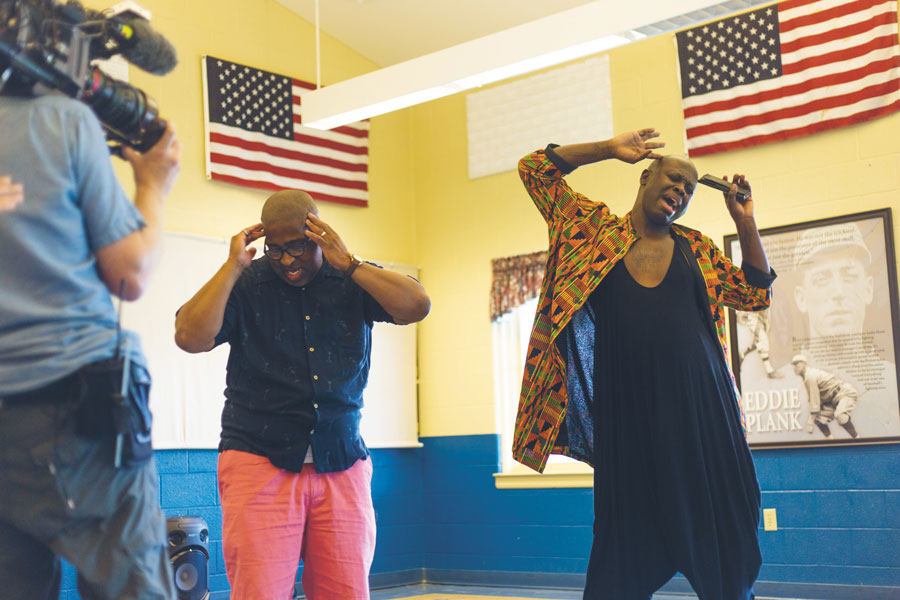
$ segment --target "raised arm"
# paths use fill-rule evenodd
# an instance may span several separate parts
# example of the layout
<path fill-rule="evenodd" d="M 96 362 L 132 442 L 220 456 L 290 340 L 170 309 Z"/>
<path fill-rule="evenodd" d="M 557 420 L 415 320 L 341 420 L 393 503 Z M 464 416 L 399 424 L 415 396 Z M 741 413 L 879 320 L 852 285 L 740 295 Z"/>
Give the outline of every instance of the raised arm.
<path fill-rule="evenodd" d="M 135 205 L 143 216 L 146 226 L 96 251 L 98 268 L 101 278 L 110 292 L 127 300 L 135 300 L 141 295 L 151 272 L 155 266 L 158 258 L 162 228 L 162 216 L 165 198 L 171 190 L 178 173 L 181 147 L 175 136 L 174 126 L 169 122 L 165 134 L 148 152 L 141 154 L 128 147 L 123 148 L 124 155 L 133 168 L 136 187 L 135 196 Z"/>
<path fill-rule="evenodd" d="M 548 146 L 547 150 L 539 150 L 523 157 L 519 162 L 518 169 L 522 182 L 545 221 L 551 223 L 559 219 L 567 219 L 577 212 L 579 206 L 596 204 L 570 188 L 563 176 L 583 165 L 613 158 L 632 163 L 647 158 L 655 159 L 661 156 L 654 150 L 664 147 L 664 143 L 647 141 L 659 135 L 654 128 L 625 133 L 606 141 L 555 146 Z"/>
<path fill-rule="evenodd" d="M 633 164 L 647 158 L 654 159 L 663 157 L 654 150 L 665 147 L 665 142 L 650 142 L 660 134 L 653 128 L 645 128 L 640 130 L 620 134 L 608 140 L 596 142 L 572 144 L 556 147 L 554 151 L 558 157 L 570 165 L 573 169 L 588 164 L 614 158 L 627 163 Z"/>
<path fill-rule="evenodd" d="M 735 223 L 743 261 L 752 265 L 759 270 L 765 273 L 770 273 L 770 268 L 755 220 L 754 213 L 754 205 L 752 195 L 748 196 L 744 202 L 739 202 L 736 195 L 738 186 L 750 188 L 750 184 L 743 174 L 734 174 L 730 191 L 724 194 L 726 205 L 732 218 Z M 723 179 L 728 180 L 727 176 Z"/>
<path fill-rule="evenodd" d="M 351 272 L 352 280 L 371 295 L 394 319 L 395 323 L 402 325 L 421 321 L 430 311 L 430 299 L 422 285 L 410 277 L 363 263 Z M 347 272 L 351 265 L 351 256 L 345 244 L 333 228 L 311 212 L 307 214 L 306 229 L 307 236 L 319 246 L 327 262 L 337 269 Z"/>
<path fill-rule="evenodd" d="M 264 235 L 262 224 L 256 224 L 233 236 L 231 240 L 228 259 L 213 276 L 177 313 L 175 341 L 179 348 L 191 353 L 207 352 L 214 347 L 215 339 L 222 327 L 226 305 L 234 286 L 244 269 L 250 265 L 257 249 L 247 246 Z"/>

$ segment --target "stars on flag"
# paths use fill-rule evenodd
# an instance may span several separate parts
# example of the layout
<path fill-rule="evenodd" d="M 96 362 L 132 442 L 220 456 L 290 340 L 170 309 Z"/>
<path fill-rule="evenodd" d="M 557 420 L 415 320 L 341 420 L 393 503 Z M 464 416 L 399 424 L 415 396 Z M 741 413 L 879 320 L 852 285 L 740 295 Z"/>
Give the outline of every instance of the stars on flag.
<path fill-rule="evenodd" d="M 211 98 L 217 106 L 213 119 L 224 124 L 238 126 L 248 130 L 283 138 L 291 138 L 293 131 L 292 88 L 289 78 L 225 61 L 216 61 L 215 65 L 219 72 L 214 80 L 218 84 L 211 92 Z"/>
<path fill-rule="evenodd" d="M 677 35 L 682 78 L 683 97 L 724 89 L 754 81 L 760 81 L 780 76 L 782 72 L 780 57 L 777 21 L 777 11 L 770 6 L 682 32 Z"/>

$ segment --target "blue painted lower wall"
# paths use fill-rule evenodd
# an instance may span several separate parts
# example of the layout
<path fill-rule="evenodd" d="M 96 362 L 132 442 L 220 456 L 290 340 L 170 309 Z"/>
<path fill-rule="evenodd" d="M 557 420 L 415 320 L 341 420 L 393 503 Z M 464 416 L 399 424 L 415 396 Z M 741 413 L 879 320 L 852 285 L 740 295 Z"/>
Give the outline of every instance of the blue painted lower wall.
<path fill-rule="evenodd" d="M 420 582 L 424 566 L 425 512 L 422 449 L 373 449 L 372 453 L 373 467 L 373 496 L 378 530 L 377 549 L 371 572 L 375 581 L 407 583 L 415 575 Z M 166 516 L 189 515 L 202 517 L 209 525 L 210 537 L 209 581 L 212 600 L 227 600 L 230 591 L 222 554 L 222 513 L 218 498 L 216 470 L 218 452 L 214 450 L 157 450 L 155 454 L 160 481 L 160 502 Z M 64 564 L 61 600 L 81 600 L 76 588 L 76 573 L 70 565 Z M 298 582 L 302 574 L 302 567 L 298 572 Z"/>
<path fill-rule="evenodd" d="M 900 598 L 900 445 L 867 446 L 756 451 L 753 455 L 762 492 L 762 506 L 777 509 L 778 531 L 768 532 L 759 527 L 763 561 L 756 592 L 768 595 L 827 598 Z M 450 571 L 449 576 L 479 580 L 473 572 L 488 571 L 495 580 L 515 581 L 536 572 L 546 575 L 540 579 L 559 583 L 583 581 L 592 539 L 592 489 L 535 490 L 495 490 L 492 474 L 498 470 L 499 456 L 497 435 L 424 438 L 426 529 L 426 572 L 433 580 L 435 572 Z M 667 589 L 686 590 L 686 581 L 677 577 Z"/>
<path fill-rule="evenodd" d="M 777 509 L 779 530 L 774 532 L 759 531 L 764 561 L 760 579 L 771 581 L 828 583 L 845 585 L 886 586 L 895 588 L 895 598 L 900 598 L 900 445 L 883 445 L 758 451 L 754 454 L 764 507 Z"/>
<path fill-rule="evenodd" d="M 423 449 L 373 449 L 373 493 L 379 536 L 371 575 L 375 585 L 429 581 L 447 583 L 514 583 L 537 585 L 577 586 L 583 580 L 592 539 L 592 493 L 591 489 L 496 490 L 493 476 L 499 465 L 499 440 L 497 435 L 422 437 Z M 900 597 L 900 445 L 756 451 L 754 455 L 765 507 L 777 509 L 779 531 L 760 531 L 764 563 L 758 586 L 788 590 L 796 597 L 812 590 L 820 597 Z M 221 553 L 221 515 L 216 486 L 216 450 L 165 450 L 155 452 L 160 476 L 160 501 L 167 515 L 189 514 L 203 517 L 210 526 L 210 586 L 213 600 L 227 599 L 229 589 Z M 77 600 L 74 572 L 68 566 L 64 572 L 63 600 Z M 672 590 L 685 583 L 674 580 Z"/>
<path fill-rule="evenodd" d="M 493 474 L 499 470 L 499 438 L 495 435 L 424 438 L 426 529 L 425 563 L 427 568 L 445 571 L 467 571 L 534 572 L 583 575 L 586 570 L 592 537 L 593 502 L 591 489 L 496 489 Z"/>

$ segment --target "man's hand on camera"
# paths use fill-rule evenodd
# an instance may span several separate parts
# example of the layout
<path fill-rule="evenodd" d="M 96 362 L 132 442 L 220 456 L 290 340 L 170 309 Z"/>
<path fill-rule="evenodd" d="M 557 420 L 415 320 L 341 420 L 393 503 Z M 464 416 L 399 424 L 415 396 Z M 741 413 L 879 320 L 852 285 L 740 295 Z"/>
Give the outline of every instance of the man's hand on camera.
<path fill-rule="evenodd" d="M 180 169 L 181 144 L 176 137 L 173 123 L 169 120 L 164 134 L 156 144 L 149 150 L 142 154 L 129 147 L 123 147 L 123 156 L 133 167 L 136 187 L 147 187 L 166 197 L 171 190 Z"/>
<path fill-rule="evenodd" d="M 13 184 L 10 176 L 0 176 L 0 212 L 5 212 L 13 209 L 24 200 L 24 196 L 23 187 L 21 183 Z"/>

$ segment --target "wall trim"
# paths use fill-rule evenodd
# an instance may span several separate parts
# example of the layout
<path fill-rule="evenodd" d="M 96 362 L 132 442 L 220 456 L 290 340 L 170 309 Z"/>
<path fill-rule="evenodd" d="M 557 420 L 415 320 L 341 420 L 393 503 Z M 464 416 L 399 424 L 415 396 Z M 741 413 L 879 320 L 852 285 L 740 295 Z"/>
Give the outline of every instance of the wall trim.
<path fill-rule="evenodd" d="M 487 586 L 577 590 L 584 589 L 586 574 L 523 572 L 459 570 L 449 570 L 424 568 L 425 583 L 432 584 L 477 585 Z M 781 599 L 812 598 L 819 600 L 845 600 L 850 597 L 856 600 L 889 600 L 900 598 L 900 587 L 807 583 L 791 583 L 764 581 L 757 581 L 753 588 L 758 600 Z M 676 576 L 658 591 L 679 594 L 693 594 L 692 588 L 684 577 Z"/>
<path fill-rule="evenodd" d="M 890 600 L 900 598 L 900 587 L 834 584 L 802 583 L 796 583 L 757 581 L 754 588 L 758 600 L 765 600 L 769 598 L 815 598 L 819 600 L 846 600 L 850 598 L 857 600 Z"/>
<path fill-rule="evenodd" d="M 420 585 L 425 583 L 425 569 L 422 568 L 382 573 L 371 573 L 369 577 L 369 584 L 371 590 L 380 589 L 401 587 L 415 585 Z M 295 600 L 304 599 L 302 588 L 302 582 L 295 582 L 294 590 Z"/>
<path fill-rule="evenodd" d="M 494 473 L 495 487 L 499 489 L 535 489 L 542 488 L 546 489 L 559 488 L 593 488 L 593 473 L 587 473 L 517 473 L 513 473 Z"/>
<path fill-rule="evenodd" d="M 426 582 L 426 568 L 422 568 L 383 573 L 375 573 L 369 575 L 370 589 L 378 589 L 410 585 L 422 584 Z"/>
<path fill-rule="evenodd" d="M 494 571 L 459 570 L 450 570 L 425 568 L 426 583 L 433 584 L 476 585 L 489 586 L 534 588 L 551 589 L 583 589 L 585 585 L 585 574 L 526 572 Z"/>

